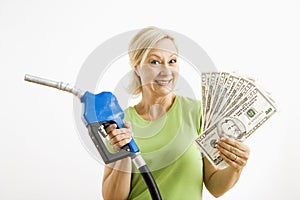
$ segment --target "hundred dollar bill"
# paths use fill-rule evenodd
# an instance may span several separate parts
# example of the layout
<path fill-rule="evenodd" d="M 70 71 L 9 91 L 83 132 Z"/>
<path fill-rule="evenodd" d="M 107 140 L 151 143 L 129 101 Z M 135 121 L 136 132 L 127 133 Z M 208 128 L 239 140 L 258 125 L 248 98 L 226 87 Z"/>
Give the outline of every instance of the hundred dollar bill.
<path fill-rule="evenodd" d="M 213 92 L 215 87 L 216 77 L 217 76 L 215 72 L 211 72 L 209 75 L 208 90 L 206 96 L 206 107 L 204 111 L 203 110 L 204 114 L 205 117 L 203 117 L 204 123 L 204 128 L 205 130 L 208 124 L 209 124 L 208 117 L 211 110 L 211 104 Z"/>
<path fill-rule="evenodd" d="M 224 110 L 225 112 L 225 106 L 229 104 L 231 100 L 230 97 L 236 87 L 236 84 L 237 80 L 239 84 L 240 80 L 238 78 L 231 76 L 230 76 L 228 80 L 224 86 L 221 92 L 220 97 L 213 108 L 212 113 L 209 120 L 212 125 L 215 121 L 217 117 L 222 116 L 223 112 Z"/>
<path fill-rule="evenodd" d="M 206 112 L 206 105 L 208 89 L 209 77 L 209 73 L 202 73 L 201 78 L 201 82 L 202 98 L 202 114 L 203 120 L 206 116 L 205 114 Z M 203 123 L 202 127 L 204 127 L 205 123 L 204 119 L 203 121 Z"/>
<path fill-rule="evenodd" d="M 212 115 L 210 117 L 210 122 L 215 119 L 215 117 L 219 112 L 221 107 L 222 107 L 224 100 L 225 99 L 226 99 L 229 93 L 229 91 L 233 81 L 233 77 L 228 74 L 225 74 L 225 78 L 223 88 L 222 86 L 221 91 L 217 100 L 214 105 L 212 112 Z"/>
<path fill-rule="evenodd" d="M 208 125 L 209 121 L 210 112 L 211 112 L 213 104 L 212 105 L 214 92 L 215 91 L 217 82 L 218 80 L 218 73 L 216 72 L 211 72 L 210 75 L 209 90 L 207 96 L 207 101 L 205 117 L 204 119 L 206 123 L 204 124 Z"/>
<path fill-rule="evenodd" d="M 222 90 L 221 97 L 222 97 L 217 104 L 217 105 L 212 106 L 215 107 L 213 112 L 209 119 L 207 119 L 207 126 L 204 128 L 207 128 L 215 122 L 216 117 L 217 117 L 224 113 L 225 112 L 225 108 L 229 105 L 231 101 L 231 97 L 235 92 L 234 88 L 235 88 L 240 78 L 232 75 L 230 75 L 227 80 L 224 87 L 223 88 L 223 92 Z"/>
<path fill-rule="evenodd" d="M 219 99 L 221 92 L 223 89 L 226 79 L 228 75 L 228 73 L 222 72 L 215 72 L 216 74 L 216 80 L 214 90 L 212 92 L 212 98 L 210 107 L 210 111 L 209 111 L 207 116 L 206 117 L 207 121 L 209 122 L 208 125 L 209 126 L 210 121 L 211 123 L 211 118 L 215 110 L 217 102 Z"/>
<path fill-rule="evenodd" d="M 240 100 L 227 111 L 225 115 L 220 118 L 211 126 L 202 133 L 195 141 L 199 145 L 200 149 L 206 156 L 210 162 L 214 165 L 219 168 L 225 167 L 226 165 L 225 161 L 221 158 L 219 153 L 215 146 L 216 143 L 221 137 L 226 136 L 233 138 L 240 141 L 243 141 L 247 138 L 258 128 L 270 118 L 277 110 L 270 99 L 259 89 L 253 85 L 253 88 L 244 95 Z"/>

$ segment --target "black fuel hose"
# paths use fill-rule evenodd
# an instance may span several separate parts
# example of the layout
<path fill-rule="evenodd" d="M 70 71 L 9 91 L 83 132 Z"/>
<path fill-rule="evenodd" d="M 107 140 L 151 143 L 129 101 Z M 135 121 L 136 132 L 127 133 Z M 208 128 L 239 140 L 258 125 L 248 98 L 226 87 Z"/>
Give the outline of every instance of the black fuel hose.
<path fill-rule="evenodd" d="M 141 153 L 137 153 L 132 156 L 132 160 L 136 167 L 139 171 L 143 178 L 147 186 L 149 191 L 152 198 L 152 200 L 162 200 L 162 198 L 157 185 L 148 167 L 140 154 Z"/>

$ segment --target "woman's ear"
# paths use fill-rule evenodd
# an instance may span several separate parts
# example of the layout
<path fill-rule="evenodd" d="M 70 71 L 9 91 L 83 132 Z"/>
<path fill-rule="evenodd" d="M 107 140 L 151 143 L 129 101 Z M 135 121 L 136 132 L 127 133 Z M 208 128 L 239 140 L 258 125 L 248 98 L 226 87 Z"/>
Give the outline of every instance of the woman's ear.
<path fill-rule="evenodd" d="M 138 79 L 140 84 L 141 84 L 141 79 L 139 69 L 139 67 L 135 67 L 134 72 L 136 75 Z"/>
<path fill-rule="evenodd" d="M 139 77 L 140 75 L 138 68 L 139 67 L 135 67 L 134 71 L 137 76 Z"/>

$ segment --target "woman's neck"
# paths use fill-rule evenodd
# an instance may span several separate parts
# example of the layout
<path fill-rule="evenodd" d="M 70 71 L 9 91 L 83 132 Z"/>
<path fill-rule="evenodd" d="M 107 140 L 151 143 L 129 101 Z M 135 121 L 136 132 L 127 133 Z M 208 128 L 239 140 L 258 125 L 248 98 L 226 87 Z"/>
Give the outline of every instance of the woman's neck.
<path fill-rule="evenodd" d="M 167 95 L 162 97 L 156 97 L 152 95 L 147 95 L 143 94 L 142 100 L 136 105 L 135 106 L 136 112 L 144 119 L 150 121 L 156 120 L 157 119 L 164 115 L 171 107 L 174 101 L 176 96 L 174 93 L 171 93 Z"/>

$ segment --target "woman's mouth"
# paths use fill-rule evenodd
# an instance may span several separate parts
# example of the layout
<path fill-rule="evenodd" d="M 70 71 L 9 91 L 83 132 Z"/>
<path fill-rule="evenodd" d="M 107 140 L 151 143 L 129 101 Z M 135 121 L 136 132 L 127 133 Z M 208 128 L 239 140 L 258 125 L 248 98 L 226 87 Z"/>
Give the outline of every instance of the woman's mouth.
<path fill-rule="evenodd" d="M 161 86 L 166 86 L 173 80 L 171 79 L 169 80 L 155 80 L 155 84 L 156 83 Z"/>

